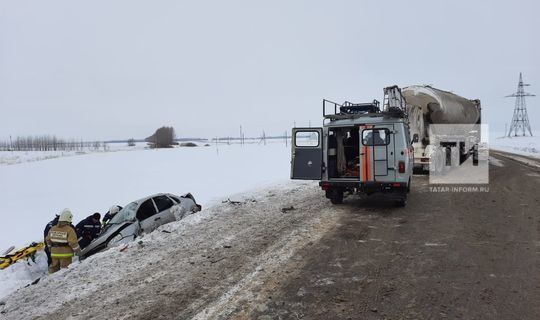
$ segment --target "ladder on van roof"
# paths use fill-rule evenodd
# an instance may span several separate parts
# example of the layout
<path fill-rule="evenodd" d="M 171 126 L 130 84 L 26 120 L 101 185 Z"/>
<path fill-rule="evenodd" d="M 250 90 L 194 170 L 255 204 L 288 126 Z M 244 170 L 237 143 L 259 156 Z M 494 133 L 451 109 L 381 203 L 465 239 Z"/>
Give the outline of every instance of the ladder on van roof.
<path fill-rule="evenodd" d="M 406 101 L 401 92 L 401 89 L 396 85 L 384 88 L 383 108 L 383 112 L 394 115 L 400 117 L 407 118 Z"/>

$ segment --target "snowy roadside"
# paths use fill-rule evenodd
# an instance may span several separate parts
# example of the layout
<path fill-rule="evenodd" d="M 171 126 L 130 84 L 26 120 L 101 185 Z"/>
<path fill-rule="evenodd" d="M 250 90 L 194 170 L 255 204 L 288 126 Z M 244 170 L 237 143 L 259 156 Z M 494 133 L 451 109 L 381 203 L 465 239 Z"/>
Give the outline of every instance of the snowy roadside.
<path fill-rule="evenodd" d="M 256 279 L 285 262 L 293 252 L 319 236 L 332 226 L 335 215 L 332 210 L 326 210 L 327 204 L 319 189 L 313 183 L 299 182 L 289 182 L 263 191 L 230 197 L 235 200 L 240 200 L 242 204 L 221 203 L 179 221 L 166 225 L 128 245 L 124 250 L 120 247 L 100 253 L 42 280 L 37 284 L 21 289 L 6 297 L 0 305 L 0 315 L 6 319 L 26 319 L 34 317 L 84 319 L 91 317 L 117 319 L 156 317 L 160 314 L 170 314 L 173 310 L 201 318 L 214 313 L 223 313 L 225 307 L 230 308 L 254 292 L 250 289 L 257 283 Z M 292 205 L 296 208 L 290 211 L 280 210 Z"/>
<path fill-rule="evenodd" d="M 502 137 L 502 134 L 497 135 L 493 134 L 490 140 L 489 145 L 490 149 L 511 153 L 519 155 L 528 156 L 536 158 L 540 158 L 540 132 L 535 131 L 533 137 L 528 136 L 524 137 Z"/>

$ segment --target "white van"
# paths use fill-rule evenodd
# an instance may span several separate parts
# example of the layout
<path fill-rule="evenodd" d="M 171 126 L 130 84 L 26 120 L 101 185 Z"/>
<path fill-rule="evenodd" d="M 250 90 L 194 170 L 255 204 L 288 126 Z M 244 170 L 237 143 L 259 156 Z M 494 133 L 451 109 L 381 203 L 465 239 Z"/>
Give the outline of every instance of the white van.
<path fill-rule="evenodd" d="M 399 206 L 404 206 L 410 189 L 413 165 L 413 151 L 406 117 L 402 109 L 389 103 L 382 113 L 379 108 L 379 102 L 375 100 L 371 103 L 356 104 L 350 103 L 339 104 L 323 99 L 324 124 L 322 128 L 293 128 L 291 171 L 291 179 L 320 180 L 320 185 L 333 204 L 343 203 L 344 192 L 369 194 L 380 192 L 391 194 L 393 200 Z M 334 106 L 334 113 L 326 114 L 327 106 Z M 389 87 L 397 89 L 400 94 L 398 87 Z"/>

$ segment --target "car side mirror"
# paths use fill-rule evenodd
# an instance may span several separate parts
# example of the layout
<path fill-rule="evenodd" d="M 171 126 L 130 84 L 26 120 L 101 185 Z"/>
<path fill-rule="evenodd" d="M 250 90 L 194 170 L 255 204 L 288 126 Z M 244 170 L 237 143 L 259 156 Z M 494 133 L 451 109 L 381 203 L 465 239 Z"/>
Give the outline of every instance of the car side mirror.
<path fill-rule="evenodd" d="M 419 141 L 419 136 L 418 134 L 414 134 L 413 137 L 412 142 L 415 143 Z"/>

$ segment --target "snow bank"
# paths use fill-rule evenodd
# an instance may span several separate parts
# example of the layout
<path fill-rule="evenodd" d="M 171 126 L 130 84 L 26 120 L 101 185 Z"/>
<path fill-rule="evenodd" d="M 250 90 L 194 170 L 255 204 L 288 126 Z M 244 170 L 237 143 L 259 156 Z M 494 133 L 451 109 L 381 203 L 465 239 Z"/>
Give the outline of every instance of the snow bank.
<path fill-rule="evenodd" d="M 28 285 L 37 279 L 47 274 L 47 257 L 43 251 L 38 251 L 35 256 L 35 261 L 29 260 L 22 260 L 5 269 L 0 271 L 0 300 L 18 288 Z"/>
<path fill-rule="evenodd" d="M 523 136 L 513 137 L 505 137 L 501 134 L 491 134 L 490 142 L 490 148 L 494 150 L 498 150 L 533 157 L 540 158 L 540 131 L 533 131 L 534 136 L 532 137 L 528 136 L 524 137 Z"/>
<path fill-rule="evenodd" d="M 314 183 L 302 182 L 287 182 L 265 190 L 232 195 L 231 199 L 238 200 L 242 204 L 221 203 L 194 214 L 186 216 L 183 220 L 167 224 L 127 245 L 113 248 L 90 257 L 50 276 L 43 277 L 36 285 L 22 289 L 0 300 L 0 310 L 7 319 L 24 319 L 37 317 L 53 313 L 67 305 L 82 303 L 85 307 L 76 306 L 69 313 L 73 319 L 86 319 L 90 313 L 95 316 L 96 308 L 113 318 L 119 318 L 119 313 L 129 319 L 129 312 L 137 313 L 143 299 L 129 297 L 136 294 L 155 295 L 152 286 L 164 290 L 170 290 L 164 285 L 181 286 L 194 279 L 199 269 L 220 261 L 219 255 L 229 244 L 238 247 L 247 245 L 245 239 L 261 238 L 258 242 L 271 242 L 272 237 L 281 238 L 286 245 L 295 239 L 285 237 L 292 230 L 300 229 L 298 238 L 308 243 L 313 233 L 306 225 L 310 221 L 316 224 L 319 218 L 332 216 L 327 212 L 322 212 L 321 207 L 328 204 Z M 258 261 L 255 256 L 247 258 L 250 262 L 246 267 L 257 269 L 257 264 L 287 258 L 277 256 L 273 249 L 269 255 L 265 255 Z M 292 203 L 298 208 L 305 206 L 311 209 L 284 213 L 279 209 Z M 129 306 L 117 301 L 124 298 L 129 299 Z M 167 280 L 170 275 L 176 280 L 174 284 Z M 330 227 L 329 223 L 321 223 L 321 227 Z M 182 274 L 179 278 L 170 273 Z M 306 194 L 312 196 L 305 200 Z"/>

